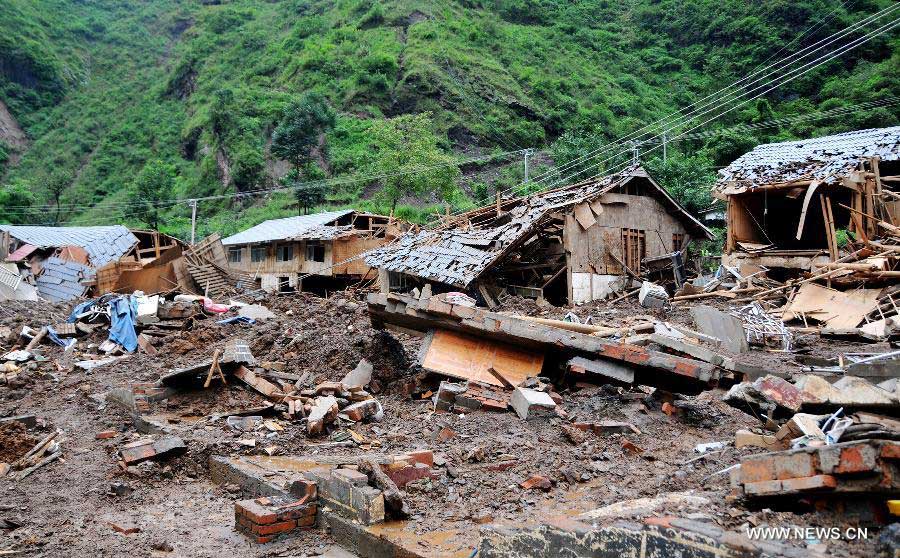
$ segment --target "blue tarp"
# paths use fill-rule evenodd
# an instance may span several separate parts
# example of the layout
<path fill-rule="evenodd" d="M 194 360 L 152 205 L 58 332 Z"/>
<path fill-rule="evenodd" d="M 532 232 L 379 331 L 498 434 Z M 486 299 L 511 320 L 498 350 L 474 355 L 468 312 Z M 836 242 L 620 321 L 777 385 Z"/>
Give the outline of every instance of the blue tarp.
<path fill-rule="evenodd" d="M 59 337 L 57 333 L 52 327 L 48 326 L 47 329 L 47 336 L 55 343 L 65 348 L 67 348 L 76 342 L 76 340 L 71 338 L 67 340 L 64 340 Z"/>
<path fill-rule="evenodd" d="M 67 319 L 67 323 L 75 323 L 77 320 L 77 316 L 84 313 L 96 304 L 98 300 L 89 300 L 76 305 Z"/>
<path fill-rule="evenodd" d="M 138 345 L 136 332 L 134 327 L 137 314 L 137 301 L 133 296 L 129 297 L 116 297 L 107 304 L 110 312 L 110 321 L 109 340 L 121 344 L 128 352 L 134 352 Z"/>

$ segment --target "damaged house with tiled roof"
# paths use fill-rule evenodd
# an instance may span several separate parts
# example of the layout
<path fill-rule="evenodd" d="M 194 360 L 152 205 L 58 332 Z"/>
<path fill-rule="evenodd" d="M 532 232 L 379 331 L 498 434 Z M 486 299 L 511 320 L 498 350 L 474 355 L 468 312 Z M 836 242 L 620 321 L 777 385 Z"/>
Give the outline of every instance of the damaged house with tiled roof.
<path fill-rule="evenodd" d="M 726 202 L 727 237 L 722 263 L 738 268 L 744 276 L 767 268 L 770 276 L 779 277 L 825 265 L 841 258 L 841 248 L 848 233 L 864 242 L 880 234 L 879 227 L 899 225 L 898 202 L 900 198 L 900 127 L 856 131 L 805 140 L 759 145 L 723 169 L 713 191 L 714 196 Z"/>
<path fill-rule="evenodd" d="M 0 260 L 3 264 L 0 280 L 0 299 L 34 298 L 34 294 L 52 302 L 66 302 L 91 294 L 132 291 L 142 289 L 150 293 L 170 289 L 177 283 L 171 262 L 181 255 L 182 244 L 172 237 L 155 231 L 130 230 L 123 226 L 56 227 L 33 225 L 0 225 Z M 144 279 L 139 282 L 127 276 L 127 272 L 141 273 Z"/>
<path fill-rule="evenodd" d="M 262 289 L 268 291 L 287 291 L 339 287 L 368 277 L 374 280 L 375 274 L 358 255 L 366 251 L 381 246 L 405 231 L 405 224 L 386 216 L 346 209 L 265 221 L 221 240 L 227 252 L 228 266 L 233 270 L 244 274 L 259 282 Z"/>
<path fill-rule="evenodd" d="M 633 166 L 620 173 L 518 198 L 505 200 L 463 214 L 435 229 L 409 234 L 367 255 L 366 262 L 378 270 L 382 290 L 402 291 L 430 284 L 433 291 L 463 291 L 492 305 L 506 293 L 546 300 L 555 304 L 581 303 L 604 298 L 624 289 L 646 269 L 659 261 L 670 262 L 673 255 L 679 255 L 691 242 L 713 238 L 711 231 L 685 210 L 641 167 Z"/>

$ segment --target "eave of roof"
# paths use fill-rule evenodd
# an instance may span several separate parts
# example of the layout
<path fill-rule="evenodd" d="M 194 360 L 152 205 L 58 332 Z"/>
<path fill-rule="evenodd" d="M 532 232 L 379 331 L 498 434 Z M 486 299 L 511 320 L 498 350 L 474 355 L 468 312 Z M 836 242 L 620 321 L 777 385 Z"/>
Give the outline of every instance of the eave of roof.
<path fill-rule="evenodd" d="M 308 230 L 329 224 L 342 217 L 355 212 L 355 210 L 347 209 L 285 218 L 268 220 L 248 229 L 222 239 L 222 245 L 229 245 L 263 243 L 281 240 L 286 240 L 298 237 Z"/>

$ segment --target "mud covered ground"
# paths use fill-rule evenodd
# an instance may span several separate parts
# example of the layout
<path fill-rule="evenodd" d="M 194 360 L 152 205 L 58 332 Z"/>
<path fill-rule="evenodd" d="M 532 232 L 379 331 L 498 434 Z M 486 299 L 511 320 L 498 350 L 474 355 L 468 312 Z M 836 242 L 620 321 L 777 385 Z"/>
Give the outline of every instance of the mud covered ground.
<path fill-rule="evenodd" d="M 617 420 L 633 424 L 640 433 L 602 435 L 573 433 L 560 418 L 523 422 L 513 413 L 435 414 L 429 400 L 412 400 L 402 389 L 421 373 L 414 364 L 420 340 L 416 337 L 373 330 L 361 297 L 337 296 L 327 300 L 302 293 L 263 301 L 277 317 L 252 326 L 215 324 L 215 319 L 196 319 L 192 329 L 154 338 L 157 355 L 137 353 L 89 372 L 66 369 L 62 348 L 46 344 L 39 347 L 46 361 L 26 364 L 13 381 L 0 387 L 0 417 L 36 414 L 39 425 L 27 431 L 14 425 L 0 426 L 0 461 L 15 460 L 52 429 L 61 429 L 62 458 L 18 482 L 11 474 L 0 479 L 0 548 L 18 550 L 25 556 L 313 556 L 325 553 L 333 541 L 321 530 L 262 546 L 253 545 L 233 530 L 233 488 L 214 486 L 208 479 L 209 455 L 254 455 L 269 451 L 277 455 L 357 455 L 368 450 L 327 445 L 333 438 L 308 439 L 302 426 L 273 417 L 283 430 L 232 431 L 222 416 L 264 404 L 262 397 L 235 383 L 185 391 L 152 405 L 147 413 L 162 420 L 188 444 L 188 454 L 164 463 L 147 462 L 127 470 L 118 463 L 117 448 L 141 437 L 127 412 L 104 396 L 109 390 L 157 380 L 168 371 L 207 359 L 230 338 L 247 339 L 257 360 L 285 362 L 285 371 L 305 377 L 308 388 L 326 380 L 339 380 L 364 357 L 375 365 L 372 389 L 385 409 L 383 421 L 354 425 L 354 431 L 381 444 L 377 451 L 395 455 L 424 447 L 436 452 L 438 479 L 416 481 L 405 490 L 413 513 L 409 529 L 422 536 L 435 529 L 495 522 L 516 524 L 546 516 L 584 511 L 625 500 L 691 490 L 709 500 L 705 506 L 663 509 L 658 512 L 712 522 L 731 529 L 767 524 L 779 526 L 845 526 L 845 517 L 826 511 L 805 514 L 749 508 L 731 498 L 727 468 L 754 450 L 730 448 L 700 457 L 693 449 L 699 443 L 733 440 L 736 429 L 759 426 L 758 420 L 720 402 L 721 390 L 684 398 L 692 412 L 672 418 L 661 411 L 661 395 L 646 387 L 630 391 L 609 386 L 559 387 L 567 415 L 583 421 Z M 611 307 L 603 303 L 571 309 L 581 320 L 591 316 L 594 323 L 619 326 L 642 314 L 693 326 L 687 307 L 651 312 L 629 299 Z M 23 325 L 36 328 L 64 320 L 70 307 L 18 302 L 0 312 L 0 327 L 10 327 L 11 337 L 0 341 L 4 352 Z M 873 538 L 866 542 L 824 542 L 810 545 L 811 555 L 873 556 L 875 546 Z M 741 357 L 774 370 L 797 371 L 794 355 L 756 350 Z M 560 319 L 570 310 L 540 306 L 528 300 L 509 299 L 503 310 Z M 79 338 L 74 361 L 95 352 L 106 332 Z M 554 484 L 548 492 L 522 489 L 518 484 L 535 473 L 549 477 Z M 857 346 L 833 346 L 815 338 L 805 346 L 814 354 L 861 349 Z M 97 432 L 116 430 L 116 438 L 96 439 Z"/>

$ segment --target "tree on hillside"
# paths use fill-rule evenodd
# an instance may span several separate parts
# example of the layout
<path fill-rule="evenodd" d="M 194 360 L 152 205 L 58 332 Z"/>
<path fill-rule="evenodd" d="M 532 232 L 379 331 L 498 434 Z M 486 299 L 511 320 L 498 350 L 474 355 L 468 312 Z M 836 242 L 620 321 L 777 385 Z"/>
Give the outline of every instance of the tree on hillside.
<path fill-rule="evenodd" d="M 64 172 L 56 172 L 50 176 L 47 182 L 47 189 L 51 199 L 56 207 L 55 213 L 52 221 L 52 225 L 58 225 L 60 219 L 62 195 L 72 182 L 72 176 Z"/>
<path fill-rule="evenodd" d="M 711 189 L 715 181 L 715 173 L 712 162 L 705 154 L 683 155 L 676 153 L 671 153 L 665 163 L 658 157 L 644 163 L 644 167 L 662 187 L 690 212 L 694 214 L 709 207 L 712 202 Z"/>
<path fill-rule="evenodd" d="M 298 100 L 290 104 L 285 110 L 281 121 L 274 131 L 272 137 L 271 153 L 276 157 L 287 160 L 295 167 L 294 182 L 299 185 L 302 179 L 308 179 L 316 172 L 313 168 L 312 149 L 318 145 L 320 135 L 335 125 L 336 115 L 323 96 L 313 91 L 305 94 Z M 317 187 L 298 186 L 295 191 L 298 203 L 298 210 L 306 211 L 324 200 L 326 189 Z"/>
<path fill-rule="evenodd" d="M 31 185 L 23 181 L 16 181 L 0 186 L 0 222 L 5 223 L 21 223 L 30 221 L 30 209 L 33 205 L 35 200 Z"/>
<path fill-rule="evenodd" d="M 390 202 L 392 212 L 401 198 L 405 196 L 423 197 L 432 195 L 449 202 L 457 191 L 457 181 L 461 175 L 454 158 L 440 150 L 438 137 L 433 133 L 429 113 L 413 115 L 404 115 L 391 119 L 374 122 L 371 129 L 375 152 L 375 172 L 385 176 L 380 196 Z"/>
<path fill-rule="evenodd" d="M 130 212 L 130 216 L 139 219 L 154 229 L 158 229 L 161 215 L 161 204 L 172 197 L 177 174 L 175 166 L 156 159 L 146 163 L 132 184 L 132 193 L 135 203 Z"/>

